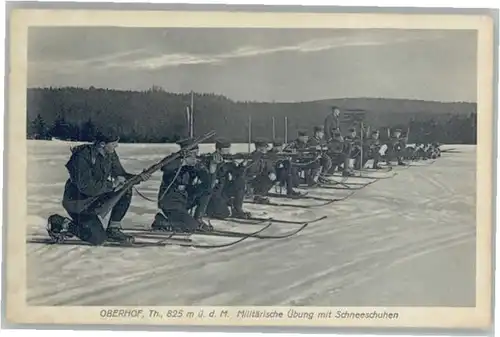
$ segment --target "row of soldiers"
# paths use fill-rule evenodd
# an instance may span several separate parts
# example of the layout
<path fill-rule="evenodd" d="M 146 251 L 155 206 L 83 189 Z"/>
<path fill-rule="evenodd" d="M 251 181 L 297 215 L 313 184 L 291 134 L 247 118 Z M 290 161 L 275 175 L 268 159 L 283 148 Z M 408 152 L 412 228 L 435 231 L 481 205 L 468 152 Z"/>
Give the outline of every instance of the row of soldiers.
<path fill-rule="evenodd" d="M 373 131 L 369 137 L 361 141 L 355 129 L 351 129 L 346 137 L 335 131 L 331 139 L 325 139 L 324 127 L 318 125 L 310 138 L 305 131 L 299 131 L 297 139 L 288 144 L 275 140 L 271 149 L 266 139 L 255 140 L 255 151 L 248 154 L 231 154 L 231 143 L 223 138 L 216 141 L 215 152 L 200 156 L 198 145 L 184 152 L 183 157 L 172 161 L 161 168 L 162 180 L 159 187 L 157 206 L 159 210 L 152 223 L 153 229 L 185 232 L 208 231 L 213 229 L 206 217 L 222 219 L 233 218 L 250 218 L 251 214 L 243 209 L 244 197 L 252 197 L 254 202 L 262 204 L 269 203 L 269 194 L 274 185 L 286 189 L 286 197 L 299 199 L 302 195 L 294 189 L 302 185 L 311 188 L 320 187 L 323 175 L 339 170 L 345 176 L 352 176 L 354 168 L 363 168 L 369 159 L 373 159 L 373 169 L 381 168 L 378 163 L 383 160 L 404 165 L 403 161 L 406 142 L 397 129 L 387 146 L 388 150 L 383 157 L 380 150 L 383 145 L 379 138 L 379 131 Z M 121 164 L 116 151 L 119 139 L 116 134 L 99 135 L 95 143 L 82 145 L 74 148 L 66 167 L 69 173 L 63 197 L 63 206 L 71 218 L 55 214 L 50 217 L 48 231 L 51 236 L 75 236 L 96 246 L 108 240 L 122 242 L 133 238 L 121 231 L 121 222 L 128 210 L 132 199 L 132 190 L 127 191 L 113 209 L 108 223 L 104 224 L 96 214 L 82 212 L 78 204 L 88 199 L 118 190 L 134 175 L 127 172 Z M 178 143 L 182 149 L 192 147 L 194 140 L 186 139 Z M 150 179 L 150 175 L 141 172 L 139 182 Z"/>

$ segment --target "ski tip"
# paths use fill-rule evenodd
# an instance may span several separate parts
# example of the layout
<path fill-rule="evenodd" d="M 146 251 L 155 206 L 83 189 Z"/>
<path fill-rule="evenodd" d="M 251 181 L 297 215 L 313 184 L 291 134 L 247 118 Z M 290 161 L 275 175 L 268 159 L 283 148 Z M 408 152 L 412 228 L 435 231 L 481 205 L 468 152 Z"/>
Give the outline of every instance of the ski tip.
<path fill-rule="evenodd" d="M 325 216 L 322 216 L 318 218 L 303 222 L 303 224 L 307 223 L 308 224 L 316 223 L 325 219 L 329 217 L 327 215 L 323 215 Z"/>
<path fill-rule="evenodd" d="M 269 222 L 264 228 L 257 232 L 260 232 L 270 227 L 273 223 L 271 222 Z"/>

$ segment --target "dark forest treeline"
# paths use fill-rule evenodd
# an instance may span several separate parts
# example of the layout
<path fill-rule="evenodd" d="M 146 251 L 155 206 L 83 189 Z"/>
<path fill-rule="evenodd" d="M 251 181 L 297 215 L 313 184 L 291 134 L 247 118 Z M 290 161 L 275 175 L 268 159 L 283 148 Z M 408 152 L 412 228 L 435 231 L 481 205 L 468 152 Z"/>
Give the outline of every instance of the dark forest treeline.
<path fill-rule="evenodd" d="M 251 115 L 253 137 L 272 137 L 272 118 L 275 117 L 275 128 L 277 137 L 284 138 L 284 118 L 288 117 L 288 139 L 294 138 L 299 129 L 311 130 L 316 124 L 321 126 L 332 105 L 336 105 L 344 112 L 342 129 L 345 130 L 354 123 L 349 118 L 350 111 L 360 110 L 365 111 L 364 123 L 372 127 L 381 129 L 383 136 L 386 129 L 398 127 L 405 131 L 410 127 L 410 142 L 421 141 L 438 141 L 444 143 L 459 143 L 468 144 L 475 143 L 476 135 L 476 104 L 463 102 L 449 103 L 395 99 L 351 98 L 292 103 L 235 102 L 223 96 L 214 94 L 194 94 L 194 131 L 196 136 L 214 129 L 219 136 L 225 137 L 234 142 L 246 142 L 248 138 L 248 120 Z M 191 95 L 165 92 L 157 86 L 145 91 L 124 91 L 104 89 L 67 87 L 65 88 L 43 88 L 29 89 L 27 93 L 27 113 L 28 117 L 27 134 L 28 138 L 45 139 L 55 138 L 69 140 L 91 141 L 98 130 L 113 127 L 120 133 L 122 142 L 171 142 L 187 136 L 186 108 L 190 105 Z"/>

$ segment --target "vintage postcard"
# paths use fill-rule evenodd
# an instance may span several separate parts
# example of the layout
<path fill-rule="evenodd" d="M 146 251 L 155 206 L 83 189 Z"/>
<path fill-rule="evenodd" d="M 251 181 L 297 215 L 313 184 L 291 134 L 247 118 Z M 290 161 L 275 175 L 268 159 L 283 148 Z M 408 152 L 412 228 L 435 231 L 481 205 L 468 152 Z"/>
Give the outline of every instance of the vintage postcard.
<path fill-rule="evenodd" d="M 6 318 L 12 324 L 75 324 L 188 326 L 385 327 L 488 329 L 492 323 L 492 274 L 495 132 L 496 12 L 415 13 L 337 12 L 228 9 L 199 10 L 11 9 L 9 21 L 8 105 L 6 111 Z"/>

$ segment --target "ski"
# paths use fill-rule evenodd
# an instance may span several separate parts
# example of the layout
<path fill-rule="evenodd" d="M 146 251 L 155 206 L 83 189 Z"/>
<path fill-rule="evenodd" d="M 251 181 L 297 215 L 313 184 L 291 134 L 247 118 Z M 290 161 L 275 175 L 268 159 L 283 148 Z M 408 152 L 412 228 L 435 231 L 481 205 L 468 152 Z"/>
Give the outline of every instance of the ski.
<path fill-rule="evenodd" d="M 359 185 L 365 184 L 357 181 L 346 181 L 350 178 L 361 178 L 358 175 L 344 176 L 336 174 L 322 174 L 320 179 L 339 178 L 343 180 L 341 181 L 335 181 L 338 182 L 340 184 Z M 371 178 L 374 179 L 378 179 L 376 178 Z M 355 171 L 358 172 L 360 171 Z"/>
<path fill-rule="evenodd" d="M 314 223 L 318 222 L 327 218 L 327 216 L 323 216 L 318 218 L 309 220 L 299 221 L 291 220 L 277 219 L 273 218 L 272 221 L 274 223 L 291 224 L 295 224 L 299 225 L 305 223 L 311 224 Z M 236 219 L 231 221 L 242 224 L 253 225 L 258 224 L 249 221 L 261 221 L 265 219 L 266 218 L 255 217 L 251 217 L 247 219 Z"/>
<path fill-rule="evenodd" d="M 184 234 L 185 233 L 179 233 L 182 234 L 171 232 L 164 232 L 154 231 L 144 230 L 144 232 L 140 231 L 130 233 L 134 238 L 149 239 L 157 239 L 158 237 L 155 233 L 160 233 L 164 235 L 165 235 L 165 240 L 177 241 L 182 242 L 190 242 L 194 241 L 189 237 L 195 233 L 186 233 L 186 235 L 181 235 Z"/>
<path fill-rule="evenodd" d="M 371 167 L 361 169 L 361 171 L 374 172 L 380 172 L 387 173 L 393 170 L 393 167 L 391 166 L 383 166 L 385 167 L 377 168 L 369 168 Z"/>
<path fill-rule="evenodd" d="M 212 231 L 196 231 L 193 233 L 189 233 L 177 232 L 165 230 L 160 230 L 141 228 L 139 229 L 123 229 L 124 232 L 131 233 L 132 235 L 149 236 L 165 235 L 169 237 L 180 235 L 180 236 L 203 235 L 212 235 L 213 232 L 219 232 L 215 229 Z M 266 223 L 272 223 L 272 217 L 267 219 L 262 219 L 252 225 L 258 225 Z M 237 235 L 245 235 L 249 233 L 237 232 L 225 231 Z M 224 220 L 232 221 L 232 217 Z"/>
<path fill-rule="evenodd" d="M 395 177 L 398 173 L 396 172 L 392 172 L 392 174 L 387 176 L 377 176 L 362 175 L 362 173 L 360 173 L 360 175 L 353 176 L 357 178 L 372 179 L 378 180 L 383 179 L 390 179 Z"/>
<path fill-rule="evenodd" d="M 392 172 L 392 174 L 391 175 L 381 176 L 375 176 L 365 175 L 363 174 L 364 172 L 369 173 L 378 173 L 375 171 L 376 172 L 371 172 L 355 170 L 354 172 L 356 172 L 355 174 L 347 177 L 344 177 L 340 175 L 329 175 L 326 177 L 342 177 L 342 178 L 347 180 L 349 178 L 368 179 L 376 179 L 374 180 L 382 179 L 386 179 L 393 178 L 396 174 L 397 176 L 397 172 Z M 387 172 L 382 172 L 385 173 L 389 173 Z M 346 183 L 348 182 L 343 182 Z"/>
<path fill-rule="evenodd" d="M 331 204 L 335 202 L 344 200 L 348 197 L 351 195 L 349 195 L 341 198 L 331 199 L 324 199 L 328 201 L 326 201 L 320 204 L 308 205 L 294 204 L 282 203 L 270 202 L 266 203 L 256 202 L 252 200 L 245 201 L 245 203 L 250 204 L 254 204 L 266 206 L 283 207 L 302 208 L 306 209 L 320 207 L 325 206 Z"/>
<path fill-rule="evenodd" d="M 262 232 L 268 228 L 272 225 L 272 222 L 255 232 L 246 234 L 242 236 L 237 240 L 228 243 L 222 244 L 205 245 L 192 243 L 176 243 L 166 242 L 166 245 L 174 245 L 184 247 L 195 248 L 206 249 L 223 248 L 235 245 L 236 244 L 253 237 L 258 234 Z M 201 232 L 198 232 L 194 234 L 201 234 Z M 206 233 L 211 233 L 209 232 L 203 232 Z"/>
<path fill-rule="evenodd" d="M 308 192 L 300 192 L 300 194 L 295 196 L 297 197 L 296 198 L 292 197 L 290 197 L 286 194 L 282 193 L 274 193 L 270 192 L 266 194 L 268 195 L 266 196 L 277 198 L 284 198 L 297 200 L 304 199 L 308 199 L 311 197 L 308 197 Z"/>
<path fill-rule="evenodd" d="M 407 164 L 407 167 L 426 167 L 431 165 L 437 161 L 435 160 L 430 161 L 432 162 L 427 162 L 424 164 L 416 164 L 415 162 L 411 162 Z"/>
<path fill-rule="evenodd" d="M 310 224 L 307 222 L 300 222 L 301 226 L 296 230 L 291 231 L 284 234 L 276 235 L 268 235 L 256 234 L 244 232 L 233 231 L 221 230 L 217 230 L 202 232 L 193 233 L 193 235 L 215 236 L 220 237 L 238 237 L 240 238 L 250 236 L 254 238 L 263 239 L 278 239 L 287 238 L 292 236 L 298 233 L 306 228 Z M 149 234 L 144 234 L 145 237 L 150 238 L 157 238 L 162 235 L 170 235 L 171 232 L 154 231 Z M 140 235 L 142 238 L 143 234 L 134 234 L 134 236 Z"/>
<path fill-rule="evenodd" d="M 348 177 L 338 176 L 325 176 L 320 179 L 325 179 L 334 183 L 347 186 L 351 185 L 355 186 L 364 185 L 368 182 L 364 181 L 348 181 L 349 178 L 354 179 L 352 178 L 359 179 L 367 179 L 378 180 L 379 178 L 380 177 L 370 176 L 362 176 L 358 173 L 355 174 Z M 340 178 L 340 182 L 339 180 L 333 180 L 336 178 Z"/>
<path fill-rule="evenodd" d="M 251 236 L 260 239 L 281 239 L 290 237 L 297 234 L 298 233 L 305 229 L 309 224 L 308 222 L 303 222 L 300 227 L 296 230 L 284 234 L 278 235 L 266 235 L 258 234 Z M 215 231 L 214 235 L 219 236 L 219 234 L 223 236 L 237 237 L 241 235 L 245 235 L 245 233 L 237 233 L 229 231 L 228 231 L 219 230 Z"/>
<path fill-rule="evenodd" d="M 327 201 L 331 201 L 331 198 L 325 198 L 313 196 L 310 196 L 306 193 L 302 195 L 297 198 L 289 198 L 286 194 L 272 193 L 268 193 L 269 198 L 270 197 L 279 198 L 284 198 L 294 200 L 306 199 L 308 200 Z"/>
<path fill-rule="evenodd" d="M 115 247 L 119 248 L 126 247 L 133 247 L 137 248 L 148 247 L 163 247 L 169 244 L 166 241 L 171 240 L 173 244 L 176 244 L 179 240 L 187 243 L 192 242 L 191 239 L 183 239 L 173 240 L 170 238 L 166 238 L 162 240 L 154 242 L 139 241 L 124 243 L 117 242 L 107 241 L 97 247 Z M 96 247 L 90 243 L 74 238 L 69 238 L 63 241 L 55 242 L 53 239 L 44 237 L 45 238 L 31 238 L 26 241 L 26 243 L 36 244 L 57 245 L 72 245 L 83 246 Z"/>
<path fill-rule="evenodd" d="M 357 183 L 346 183 L 324 178 L 320 178 L 320 188 L 327 186 L 331 188 L 331 189 L 348 190 L 359 190 L 377 181 L 378 180 L 369 181 L 371 182 Z"/>
<path fill-rule="evenodd" d="M 339 184 L 325 183 L 320 183 L 322 184 L 318 187 L 321 188 L 327 189 L 340 190 L 355 191 L 360 190 L 371 184 L 365 184 L 354 187 L 343 187 L 343 186 Z"/>
<path fill-rule="evenodd" d="M 393 170 L 393 166 L 384 166 L 380 168 L 371 168 L 369 167 L 361 169 L 356 169 L 353 171 L 359 172 L 363 172 L 363 171 L 367 172 L 376 173 L 376 172 L 387 173 L 391 172 Z M 325 177 L 341 177 L 342 172 L 336 172 L 332 173 L 328 173 L 322 175 Z M 349 178 L 349 176 L 345 177 L 342 178 Z"/>
<path fill-rule="evenodd" d="M 243 235 L 236 240 L 228 243 L 220 244 L 207 245 L 201 244 L 197 244 L 190 241 L 185 243 L 172 241 L 168 238 L 162 239 L 155 242 L 137 241 L 129 243 L 124 243 L 106 242 L 101 246 L 109 247 L 134 248 L 157 247 L 176 246 L 192 248 L 208 249 L 223 248 L 231 246 L 241 242 L 258 234 L 268 228 L 273 224 L 269 222 L 269 224 L 255 232 Z M 27 243 L 57 244 L 61 244 L 86 245 L 90 246 L 90 244 L 82 241 L 74 241 L 72 242 L 68 240 L 66 241 L 55 243 L 51 239 L 45 238 L 40 239 L 32 239 L 27 241 Z"/>

